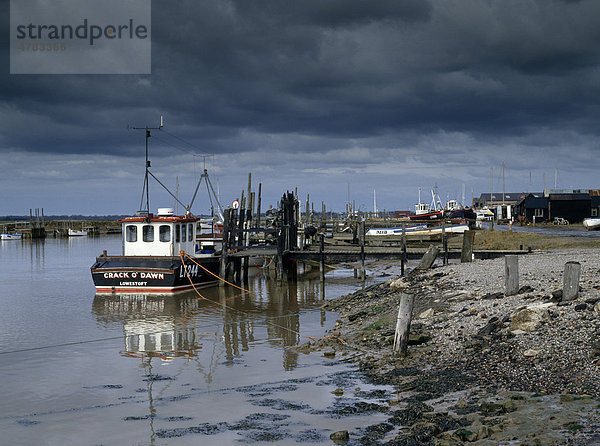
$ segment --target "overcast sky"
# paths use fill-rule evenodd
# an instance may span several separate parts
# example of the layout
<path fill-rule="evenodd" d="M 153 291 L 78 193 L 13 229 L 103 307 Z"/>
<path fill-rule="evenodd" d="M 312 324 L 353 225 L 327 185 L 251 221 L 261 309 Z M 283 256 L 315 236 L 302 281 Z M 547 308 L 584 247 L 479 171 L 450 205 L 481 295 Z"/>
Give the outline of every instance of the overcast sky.
<path fill-rule="evenodd" d="M 262 182 L 263 206 L 276 203 L 284 191 L 297 188 L 303 202 L 308 193 L 319 211 L 323 200 L 329 209 L 344 210 L 348 195 L 361 210 L 372 210 L 375 189 L 378 209 L 412 209 L 422 187 L 424 199 L 435 184 L 442 199 L 477 196 L 491 189 L 502 192 L 502 162 L 506 192 L 537 191 L 554 186 L 555 177 L 559 188 L 600 188 L 599 170 L 600 96 L 600 2 L 593 0 L 386 0 L 370 1 L 348 0 L 153 0 L 152 5 L 152 73 L 148 75 L 13 75 L 9 74 L 9 1 L 2 0 L 3 52 L 0 97 L 0 215 L 29 214 L 29 208 L 44 208 L 45 214 L 129 214 L 139 209 L 144 169 L 144 134 L 126 126 L 156 126 L 163 115 L 164 131 L 154 131 L 149 145 L 153 173 L 173 188 L 178 176 L 182 201 L 189 201 L 204 159 L 193 154 L 212 154 L 205 163 L 224 204 L 228 204 L 246 188 L 248 172 L 252 172 L 254 186 Z M 152 184 L 150 210 L 174 204 Z M 194 210 L 200 214 L 208 209 L 205 194 L 198 197 Z"/>

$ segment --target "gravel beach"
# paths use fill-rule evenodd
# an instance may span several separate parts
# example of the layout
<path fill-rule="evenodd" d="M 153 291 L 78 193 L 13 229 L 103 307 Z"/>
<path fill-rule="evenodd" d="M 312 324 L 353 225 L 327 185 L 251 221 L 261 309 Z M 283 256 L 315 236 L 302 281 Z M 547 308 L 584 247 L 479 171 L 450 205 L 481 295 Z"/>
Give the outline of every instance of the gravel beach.
<path fill-rule="evenodd" d="M 388 402 L 389 421 L 383 425 L 369 426 L 360 432 L 350 435 L 348 444 L 448 445 L 463 444 L 517 444 L 521 445 L 562 444 L 600 444 L 600 248 L 573 248 L 544 251 L 519 256 L 519 294 L 504 296 L 505 258 L 439 266 L 423 272 L 415 271 L 403 279 L 393 275 L 386 281 L 328 302 L 323 307 L 339 314 L 340 319 L 331 334 L 343 339 L 346 345 L 335 338 L 305 344 L 299 348 L 305 351 L 319 350 L 331 358 L 356 360 L 369 379 L 376 383 L 393 385 L 397 392 Z M 402 358 L 393 354 L 393 343 L 400 293 L 411 293 L 415 296 L 408 355 Z M 563 274 L 566 262 L 581 263 L 580 291 L 575 300 L 562 300 Z M 378 276 L 396 273 L 397 264 L 391 262 L 376 262 L 370 265 L 370 274 Z"/>

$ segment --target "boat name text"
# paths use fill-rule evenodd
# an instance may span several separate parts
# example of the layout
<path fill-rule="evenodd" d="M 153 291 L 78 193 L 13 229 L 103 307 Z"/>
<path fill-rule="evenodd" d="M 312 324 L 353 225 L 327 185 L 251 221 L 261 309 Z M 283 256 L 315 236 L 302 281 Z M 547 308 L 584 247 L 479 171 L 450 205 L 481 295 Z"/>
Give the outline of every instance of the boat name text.
<path fill-rule="evenodd" d="M 155 279 L 164 280 L 164 273 L 152 272 L 105 272 L 103 275 L 105 279 L 117 279 L 115 278 L 123 279 L 137 279 L 139 275 L 139 279 Z"/>

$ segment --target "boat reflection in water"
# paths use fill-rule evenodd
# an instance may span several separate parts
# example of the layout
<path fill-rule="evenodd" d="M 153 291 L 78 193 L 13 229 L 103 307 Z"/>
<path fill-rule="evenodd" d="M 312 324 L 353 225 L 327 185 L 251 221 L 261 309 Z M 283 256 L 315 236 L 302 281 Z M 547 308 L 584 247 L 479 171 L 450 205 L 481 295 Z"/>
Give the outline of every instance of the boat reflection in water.
<path fill-rule="evenodd" d="M 287 348 L 309 340 L 300 334 L 300 316 L 320 307 L 322 303 L 322 287 L 317 273 L 312 279 L 308 273 L 302 280 L 280 286 L 274 281 L 261 277 L 259 269 L 256 274 L 245 287 L 249 292 L 243 291 L 230 286 L 209 288 L 183 294 L 162 296 L 158 295 L 130 294 L 95 295 L 93 309 L 99 322 L 106 325 L 123 324 L 124 339 L 122 357 L 143 358 L 155 357 L 168 361 L 178 357 L 193 358 L 202 366 L 206 382 L 210 384 L 216 363 L 225 361 L 225 365 L 233 365 L 235 358 L 250 349 L 252 342 L 265 342 L 283 354 L 283 366 L 286 371 L 297 367 L 298 353 Z M 318 324 L 308 335 L 318 336 L 323 333 L 326 321 L 325 311 L 310 312 L 319 319 Z"/>

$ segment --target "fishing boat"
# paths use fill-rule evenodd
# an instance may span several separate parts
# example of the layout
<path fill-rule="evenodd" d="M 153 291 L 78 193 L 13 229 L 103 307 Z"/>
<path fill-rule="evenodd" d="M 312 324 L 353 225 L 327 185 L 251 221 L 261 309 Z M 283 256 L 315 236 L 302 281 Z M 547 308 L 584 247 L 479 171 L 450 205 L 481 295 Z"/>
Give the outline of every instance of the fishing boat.
<path fill-rule="evenodd" d="M 421 201 L 421 190 L 419 187 L 419 200 L 415 207 L 415 212 L 408 216 L 410 220 L 415 221 L 422 221 L 441 220 L 444 215 L 444 211 L 441 205 L 441 202 L 434 189 L 431 190 L 432 196 L 432 201 L 430 205 Z"/>
<path fill-rule="evenodd" d="M 184 204 L 149 171 L 150 163 L 148 159 L 148 139 L 150 135 L 150 128 L 142 128 L 146 133 L 146 170 L 142 192 L 142 197 L 146 196 L 146 205 L 132 216 L 119 221 L 122 226 L 122 254 L 109 256 L 105 250 L 90 268 L 97 294 L 136 294 L 140 293 L 161 294 L 169 294 L 212 285 L 217 282 L 220 265 L 220 258 L 215 251 L 203 252 L 197 240 L 197 229 L 202 218 L 192 215 L 191 208 L 197 193 L 195 193 L 189 205 Z M 159 208 L 156 215 L 149 212 L 149 195 L 148 182 L 150 176 L 166 189 L 185 210 L 183 215 L 175 215 L 173 208 Z M 202 175 L 196 187 L 196 192 L 204 176 Z"/>
<path fill-rule="evenodd" d="M 3 233 L 1 234 L 0 235 L 0 240 L 21 240 L 22 238 L 22 234 L 18 233 Z"/>
<path fill-rule="evenodd" d="M 451 211 L 446 211 L 446 218 L 452 221 L 458 220 L 465 221 L 475 221 L 477 218 L 477 214 L 473 210 L 465 208 L 456 209 Z"/>
<path fill-rule="evenodd" d="M 593 230 L 600 230 L 600 218 L 592 217 L 594 218 L 586 218 L 583 220 L 583 224 L 586 229 L 590 231 Z"/>
<path fill-rule="evenodd" d="M 114 256 L 104 253 L 98 257 L 91 269 L 93 280 L 98 294 L 115 293 L 149 293 L 168 294 L 216 284 L 218 278 L 220 258 L 213 254 L 196 253 L 196 225 L 200 218 L 188 214 L 180 216 L 174 215 L 171 208 L 159 208 L 157 216 L 152 214 L 128 217 L 120 221 L 122 225 L 123 243 L 123 254 Z"/>

